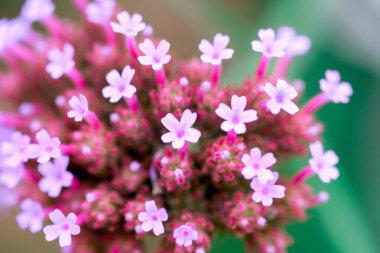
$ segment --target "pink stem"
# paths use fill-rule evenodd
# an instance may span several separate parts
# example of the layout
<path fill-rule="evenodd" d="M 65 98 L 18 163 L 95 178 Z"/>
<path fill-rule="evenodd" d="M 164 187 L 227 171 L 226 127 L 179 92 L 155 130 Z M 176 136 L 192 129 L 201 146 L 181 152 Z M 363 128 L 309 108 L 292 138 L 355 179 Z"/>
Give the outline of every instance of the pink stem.
<path fill-rule="evenodd" d="M 76 88 L 80 90 L 84 90 L 86 87 L 87 86 L 85 81 L 83 77 L 79 71 L 75 68 L 73 68 L 69 73 L 68 71 L 67 75 L 72 81 L 76 87 Z"/>
<path fill-rule="evenodd" d="M 29 63 L 34 65 L 36 62 L 36 57 L 34 53 L 28 48 L 20 44 L 16 43 L 10 49 L 12 54 L 13 54 L 17 57 Z"/>
<path fill-rule="evenodd" d="M 138 49 L 136 44 L 135 37 L 127 36 L 126 39 L 126 44 L 127 48 L 131 54 L 134 59 L 138 59 L 137 58 L 139 54 L 138 53 Z"/>
<path fill-rule="evenodd" d="M 256 80 L 258 81 L 262 80 L 262 79 L 264 76 L 270 61 L 270 59 L 265 57 L 266 56 L 262 56 L 259 62 L 258 67 L 256 73 Z"/>
<path fill-rule="evenodd" d="M 212 82 L 212 83 L 215 88 L 218 84 L 221 76 L 222 68 L 221 64 L 217 65 L 213 65 Z"/>
<path fill-rule="evenodd" d="M 179 153 L 182 158 L 184 158 L 188 152 L 188 144 L 186 141 L 184 145 L 180 150 L 179 148 Z"/>
<path fill-rule="evenodd" d="M 160 69 L 155 71 L 156 79 L 160 87 L 163 88 L 165 83 L 166 83 L 166 77 L 165 72 L 163 68 L 163 67 Z"/>
<path fill-rule="evenodd" d="M 328 97 L 323 93 L 320 93 L 308 101 L 307 104 L 301 109 L 303 113 L 313 113 L 319 109 L 329 101 Z"/>
<path fill-rule="evenodd" d="M 108 23 L 104 25 L 104 31 L 105 35 L 108 45 L 113 46 L 115 46 L 117 44 L 117 40 L 115 32 L 114 32 L 111 27 Z"/>
<path fill-rule="evenodd" d="M 310 177 L 315 174 L 313 170 L 308 166 L 298 172 L 294 177 L 293 180 L 293 184 L 297 184 L 303 181 L 304 181 Z"/>
<path fill-rule="evenodd" d="M 72 144 L 61 144 L 60 147 L 61 152 L 66 155 L 70 155 L 74 154 L 78 152 L 77 146 Z"/>
<path fill-rule="evenodd" d="M 273 75 L 275 80 L 285 77 L 286 74 L 288 70 L 292 60 L 292 58 L 288 56 L 283 56 L 285 57 L 280 58 L 277 63 L 275 69 L 274 73 Z"/>
<path fill-rule="evenodd" d="M 15 114 L 5 113 L 0 112 L 0 125 L 4 126 L 13 127 L 20 127 L 25 126 L 27 122 L 28 122 L 26 118 Z"/>
<path fill-rule="evenodd" d="M 83 15 L 85 14 L 85 9 L 88 3 L 88 0 L 72 0 L 73 4 L 78 11 Z"/>
<path fill-rule="evenodd" d="M 140 107 L 139 102 L 136 95 L 133 95 L 133 97 L 129 99 L 126 98 L 125 100 L 129 106 L 133 111 L 138 111 Z"/>
<path fill-rule="evenodd" d="M 235 140 L 237 136 L 236 132 L 233 130 L 232 130 L 228 132 L 227 135 L 227 139 L 228 143 L 233 143 Z"/>
<path fill-rule="evenodd" d="M 101 123 L 98 118 L 93 112 L 89 111 L 86 115 L 85 119 L 90 126 L 95 130 L 99 130 L 100 126 L 101 128 Z"/>
<path fill-rule="evenodd" d="M 62 25 L 58 18 L 56 16 L 52 15 L 43 20 L 42 22 L 46 29 L 53 37 L 61 39 L 63 38 L 63 32 Z"/>

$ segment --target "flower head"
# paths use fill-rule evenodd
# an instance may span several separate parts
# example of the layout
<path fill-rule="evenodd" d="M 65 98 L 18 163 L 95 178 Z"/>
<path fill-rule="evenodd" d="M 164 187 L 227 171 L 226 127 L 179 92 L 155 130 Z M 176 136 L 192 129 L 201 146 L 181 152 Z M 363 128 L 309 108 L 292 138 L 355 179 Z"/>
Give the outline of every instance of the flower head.
<path fill-rule="evenodd" d="M 4 157 L 5 161 L 5 164 L 11 167 L 16 167 L 23 163 L 27 162 L 31 156 L 32 155 L 31 144 L 30 146 L 31 141 L 30 137 L 19 132 L 13 132 L 9 141 L 5 141 L 1 143 L 1 152 Z"/>
<path fill-rule="evenodd" d="M 157 48 L 150 39 L 145 39 L 144 42 L 139 44 L 138 46 L 141 51 L 146 55 L 144 56 L 139 56 L 138 58 L 139 62 L 143 65 L 151 65 L 154 70 L 160 70 L 163 66 L 163 65 L 168 63 L 170 61 L 171 57 L 171 56 L 167 54 L 169 50 L 170 46 L 170 43 L 165 40 L 161 40 L 158 45 Z"/>
<path fill-rule="evenodd" d="M 20 206 L 22 211 L 21 213 L 17 215 L 16 220 L 20 228 L 24 230 L 28 228 L 30 229 L 31 233 L 35 233 L 40 232 L 42 228 L 45 215 L 41 205 L 40 203 L 28 198 L 23 201 Z"/>
<path fill-rule="evenodd" d="M 49 217 L 53 224 L 48 226 L 44 227 L 43 231 L 45 235 L 46 241 L 52 241 L 59 238 L 59 243 L 61 247 L 70 246 L 72 240 L 71 236 L 80 234 L 80 227 L 76 224 L 77 216 L 73 213 L 69 213 L 66 217 L 60 210 L 56 209 L 49 213 Z"/>
<path fill-rule="evenodd" d="M 255 40 L 251 42 L 252 50 L 262 53 L 266 58 L 279 57 L 280 57 L 284 56 L 286 48 L 287 48 L 288 44 L 286 40 L 280 39 L 276 39 L 276 37 L 275 32 L 271 29 L 260 29 L 258 33 L 260 40 Z"/>
<path fill-rule="evenodd" d="M 23 6 L 21 13 L 21 17 L 31 22 L 42 20 L 48 17 L 54 13 L 55 7 L 54 3 L 50 0 L 27 0 Z"/>
<path fill-rule="evenodd" d="M 199 45 L 199 50 L 203 53 L 200 58 L 205 63 L 209 63 L 213 65 L 220 65 L 222 61 L 223 60 L 232 58 L 234 51 L 233 49 L 227 48 L 230 39 L 228 35 L 223 35 L 219 33 L 218 32 L 215 36 L 212 44 L 208 41 L 203 39 Z"/>
<path fill-rule="evenodd" d="M 136 87 L 130 83 L 136 71 L 128 65 L 123 68 L 121 75 L 115 69 L 110 72 L 106 75 L 106 79 L 109 85 L 102 89 L 102 93 L 105 98 L 110 98 L 110 103 L 114 103 L 118 102 L 121 98 L 132 98 L 136 91 Z"/>
<path fill-rule="evenodd" d="M 46 70 L 50 75 L 53 79 L 58 79 L 72 70 L 75 66 L 74 56 L 75 52 L 74 48 L 71 44 L 67 43 L 63 46 L 63 50 L 57 49 L 59 48 L 54 48 L 48 52 L 48 58 L 49 62 L 46 67 Z"/>
<path fill-rule="evenodd" d="M 274 175 L 272 171 L 267 169 L 276 163 L 276 160 L 272 153 L 267 153 L 262 155 L 260 148 L 253 148 L 250 150 L 250 154 L 243 154 L 242 160 L 244 167 L 242 171 L 242 175 L 243 175 L 245 179 L 251 179 L 257 177 L 261 184 L 267 184 L 269 180 L 274 180 Z"/>
<path fill-rule="evenodd" d="M 35 146 L 34 151 L 33 157 L 38 157 L 37 161 L 42 164 L 47 162 L 52 158 L 57 158 L 61 155 L 60 144 L 61 144 L 60 140 L 56 137 L 52 138 L 46 130 L 42 129 L 36 134 L 36 138 L 38 142 L 37 146 Z"/>
<path fill-rule="evenodd" d="M 71 109 L 67 114 L 68 117 L 71 118 L 75 118 L 73 119 L 77 122 L 84 120 L 82 119 L 85 118 L 89 110 L 88 106 L 88 102 L 86 97 L 84 95 L 80 94 L 79 97 L 75 96 L 72 97 L 68 102 Z"/>
<path fill-rule="evenodd" d="M 323 147 L 321 143 L 318 141 L 310 144 L 310 150 L 312 157 L 309 161 L 310 166 L 313 171 L 319 176 L 322 182 L 328 183 L 332 180 L 336 180 L 339 176 L 339 171 L 336 167 L 337 162 L 338 164 L 339 159 L 335 152 L 331 150 L 325 152 Z"/>
<path fill-rule="evenodd" d="M 324 79 L 320 80 L 320 87 L 323 92 L 332 102 L 337 103 L 348 103 L 350 98 L 351 95 L 352 97 L 353 92 L 352 88 L 350 84 L 346 82 L 341 82 L 341 77 L 339 72 L 337 71 L 331 70 L 327 70 L 326 73 L 326 79 Z"/>
<path fill-rule="evenodd" d="M 271 206 L 273 203 L 273 198 L 284 198 L 285 194 L 285 187 L 280 185 L 275 185 L 276 182 L 278 178 L 278 172 L 273 172 L 274 178 L 266 183 L 268 184 L 263 184 L 256 178 L 253 179 L 250 185 L 254 192 L 252 196 L 253 200 L 258 203 L 263 202 L 261 203 L 265 206 Z"/>
<path fill-rule="evenodd" d="M 131 16 L 130 15 L 127 11 L 121 11 L 117 16 L 118 22 L 120 23 L 111 22 L 111 26 L 114 32 L 124 34 L 125 36 L 132 37 L 136 37 L 139 32 L 143 31 L 145 27 L 145 23 L 142 22 L 142 16 L 138 13 L 136 13 Z"/>
<path fill-rule="evenodd" d="M 38 170 L 43 176 L 39 183 L 39 187 L 42 192 L 47 192 L 50 197 L 55 198 L 59 196 L 63 187 L 68 187 L 72 184 L 73 177 L 72 173 L 67 171 L 67 169 L 69 162 L 69 157 L 65 156 L 60 156 L 53 161 L 55 162 L 50 162 L 38 165 Z"/>
<path fill-rule="evenodd" d="M 152 230 L 153 229 L 154 234 L 157 236 L 164 233 L 164 229 L 163 222 L 168 220 L 168 215 L 165 208 L 162 208 L 158 210 L 155 201 L 146 201 L 145 203 L 145 207 L 146 211 L 138 213 L 138 218 L 141 223 L 142 221 L 142 223 L 141 227 L 144 232 L 148 232 Z"/>
<path fill-rule="evenodd" d="M 277 39 L 281 39 L 286 41 L 288 45 L 285 51 L 286 55 L 291 57 L 293 56 L 302 55 L 306 54 L 309 50 L 311 46 L 311 40 L 306 36 L 301 35 L 297 35 L 296 31 L 292 27 L 284 26 L 278 30 L 277 35 Z"/>
<path fill-rule="evenodd" d="M 178 149 L 182 148 L 185 144 L 186 141 L 194 143 L 197 143 L 201 135 L 200 131 L 196 129 L 192 128 L 192 127 L 195 122 L 197 117 L 197 113 L 193 113 L 187 108 L 183 113 L 179 122 L 176 118 L 175 118 L 173 114 L 169 113 L 163 118 L 161 120 L 162 124 L 170 131 L 162 135 L 161 139 L 164 143 L 168 143 L 172 142 L 173 148 Z"/>
<path fill-rule="evenodd" d="M 113 14 L 114 8 L 116 4 L 115 0 L 96 0 L 93 2 L 88 3 L 85 9 L 85 11 L 88 21 L 99 25 L 104 25 L 108 23 L 111 18 Z"/>
<path fill-rule="evenodd" d="M 299 109 L 295 103 L 290 100 L 295 98 L 298 94 L 294 87 L 293 87 L 283 80 L 279 79 L 277 82 L 276 87 L 269 82 L 266 83 L 264 88 L 265 92 L 269 95 L 271 99 L 266 104 L 267 108 L 274 114 L 278 114 L 280 111 L 282 109 L 290 114 L 295 114 Z"/>
<path fill-rule="evenodd" d="M 236 134 L 246 133 L 246 128 L 245 123 L 253 122 L 253 121 L 257 120 L 257 112 L 251 109 L 244 111 L 247 104 L 247 99 L 245 96 L 241 96 L 233 95 L 231 99 L 231 107 L 230 107 L 223 103 L 219 104 L 218 108 L 215 111 L 218 116 L 225 120 L 221 125 L 221 129 L 226 132 L 234 130 Z"/>
<path fill-rule="evenodd" d="M 197 240 L 198 238 L 198 232 L 188 225 L 182 225 L 174 229 L 173 236 L 177 245 L 188 247 L 192 245 L 193 241 Z"/>

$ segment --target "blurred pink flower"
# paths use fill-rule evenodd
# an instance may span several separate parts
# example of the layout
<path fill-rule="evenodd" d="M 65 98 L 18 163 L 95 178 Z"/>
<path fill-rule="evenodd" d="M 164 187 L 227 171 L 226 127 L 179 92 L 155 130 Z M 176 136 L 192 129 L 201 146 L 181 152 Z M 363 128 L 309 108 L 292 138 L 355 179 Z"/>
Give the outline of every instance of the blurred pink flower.
<path fill-rule="evenodd" d="M 278 172 L 273 172 L 274 178 L 266 183 L 268 184 L 263 184 L 256 178 L 253 179 L 250 185 L 254 192 L 252 196 L 253 200 L 258 203 L 263 202 L 261 203 L 265 206 L 271 206 L 273 203 L 273 198 L 284 198 L 285 194 L 285 187 L 281 185 L 275 185 L 276 182 L 278 178 Z"/>
<path fill-rule="evenodd" d="M 2 158 L 5 160 L 5 164 L 11 167 L 16 167 L 28 161 L 31 156 L 32 156 L 31 141 L 30 137 L 19 132 L 13 132 L 10 139 L 11 140 L 2 142 L 0 146 L 1 148 L 1 152 L 4 157 Z"/>
<path fill-rule="evenodd" d="M 273 153 L 267 153 L 262 155 L 260 148 L 253 148 L 250 150 L 250 154 L 243 154 L 242 160 L 244 167 L 242 170 L 242 174 L 244 178 L 249 180 L 255 177 L 263 184 L 267 184 L 269 180 L 274 180 L 274 175 L 272 171 L 267 168 L 272 166 L 276 163 L 276 159 L 273 155 Z"/>
<path fill-rule="evenodd" d="M 71 118 L 75 118 L 73 119 L 77 122 L 84 120 L 82 119 L 85 118 L 89 110 L 88 106 L 88 102 L 86 97 L 84 95 L 80 94 L 79 97 L 75 96 L 72 97 L 68 102 L 71 109 L 67 114 L 68 117 Z"/>
<path fill-rule="evenodd" d="M 64 75 L 70 72 L 75 66 L 74 55 L 75 51 L 73 46 L 71 44 L 67 43 L 66 43 L 61 51 L 59 48 L 54 48 L 48 52 L 48 56 L 49 62 L 46 67 L 46 70 L 50 75 L 53 79 L 58 79 Z"/>
<path fill-rule="evenodd" d="M 255 40 L 251 42 L 252 50 L 258 52 L 262 53 L 266 58 L 279 57 L 280 57 L 284 56 L 286 48 L 287 48 L 288 44 L 286 40 L 280 39 L 276 39 L 276 37 L 275 32 L 271 29 L 260 29 L 258 33 L 260 40 Z"/>
<path fill-rule="evenodd" d="M 174 229 L 173 236 L 173 237 L 175 240 L 176 244 L 181 246 L 188 247 L 192 245 L 193 241 L 196 241 L 198 238 L 198 232 L 187 225 L 182 225 Z"/>
<path fill-rule="evenodd" d="M 157 48 L 150 39 L 145 39 L 144 42 L 139 44 L 138 46 L 141 51 L 146 55 L 144 56 L 139 56 L 138 59 L 141 65 L 152 65 L 153 70 L 158 70 L 162 69 L 163 65 L 168 63 L 170 61 L 171 57 L 171 56 L 166 54 L 168 53 L 170 47 L 170 43 L 165 40 L 161 40 L 158 45 Z"/>
<path fill-rule="evenodd" d="M 108 23 L 111 18 L 113 14 L 114 8 L 116 4 L 115 0 L 95 0 L 95 1 L 88 3 L 85 9 L 86 16 L 88 21 L 99 25 L 104 25 Z"/>
<path fill-rule="evenodd" d="M 36 138 L 38 142 L 38 144 L 33 144 L 33 157 L 37 157 L 38 159 L 37 158 L 38 163 L 42 163 L 42 164 L 47 162 L 52 158 L 58 158 L 61 154 L 60 145 L 61 143 L 57 136 L 52 138 L 49 134 L 45 129 L 43 129 L 36 133 Z"/>
<path fill-rule="evenodd" d="M 234 51 L 233 49 L 227 48 L 228 42 L 229 44 L 230 39 L 228 35 L 223 35 L 219 33 L 217 33 L 214 38 L 213 43 L 211 43 L 208 41 L 204 39 L 201 41 L 198 47 L 201 52 L 203 53 L 200 58 L 205 63 L 209 63 L 213 65 L 220 65 L 222 61 L 228 59 L 232 58 Z"/>
<path fill-rule="evenodd" d="M 136 71 L 128 65 L 124 67 L 121 75 L 115 69 L 110 72 L 106 75 L 106 79 L 109 85 L 102 89 L 102 93 L 105 98 L 109 98 L 111 103 L 116 103 L 122 98 L 132 98 L 136 91 L 136 87 L 130 83 Z"/>
<path fill-rule="evenodd" d="M 28 228 L 30 229 L 31 233 L 35 233 L 40 232 L 42 228 L 45 215 L 42 207 L 40 203 L 29 198 L 26 199 L 22 201 L 20 205 L 21 209 L 21 213 L 17 214 L 16 220 L 20 228 L 24 230 Z"/>
<path fill-rule="evenodd" d="M 286 41 L 288 46 L 287 47 L 285 51 L 285 55 L 291 57 L 306 54 L 309 50 L 311 46 L 311 41 L 307 36 L 301 35 L 297 35 L 296 31 L 292 27 L 286 26 L 282 26 L 284 27 L 280 27 L 277 33 L 277 39 L 281 39 Z"/>
<path fill-rule="evenodd" d="M 48 17 L 54 13 L 55 7 L 55 6 L 52 0 L 26 0 L 22 8 L 21 15 L 21 17 L 31 22 L 42 20 Z"/>
<path fill-rule="evenodd" d="M 330 150 L 325 152 L 323 147 L 321 143 L 318 141 L 310 144 L 310 150 L 312 157 L 309 161 L 310 166 L 313 171 L 319 176 L 322 182 L 328 183 L 332 180 L 336 180 L 339 176 L 339 171 L 336 167 L 336 165 L 339 161 L 339 159 L 335 152 Z"/>
<path fill-rule="evenodd" d="M 346 82 L 341 82 L 341 77 L 339 72 L 334 70 L 327 70 L 326 73 L 326 79 L 324 79 L 320 80 L 320 87 L 323 92 L 328 98 L 330 100 L 335 103 L 348 103 L 350 98 L 353 94 L 353 92 L 352 88 L 350 84 Z"/>
<path fill-rule="evenodd" d="M 111 21 L 111 26 L 114 32 L 123 34 L 128 37 L 136 37 L 139 32 L 143 31 L 145 27 L 145 23 L 142 22 L 142 16 L 138 13 L 136 13 L 130 16 L 130 14 L 126 11 L 121 11 L 117 16 L 118 22 L 120 23 L 112 22 Z"/>
<path fill-rule="evenodd" d="M 275 87 L 272 83 L 268 82 L 265 84 L 264 91 L 269 95 L 271 99 L 266 104 L 267 108 L 274 114 L 278 114 L 280 111 L 282 109 L 290 114 L 294 114 L 299 111 L 299 109 L 296 104 L 290 101 L 295 98 L 298 94 L 294 87 L 293 87 L 283 80 L 279 79 Z"/>
<path fill-rule="evenodd" d="M 146 211 L 138 213 L 138 217 L 139 221 L 143 223 L 141 227 L 144 232 L 148 232 L 152 230 L 152 228 L 154 233 L 157 237 L 158 236 L 164 233 L 165 228 L 164 230 L 163 221 L 168 221 L 168 215 L 165 208 L 162 208 L 158 210 L 155 201 L 146 201 L 145 203 L 145 207 Z"/>

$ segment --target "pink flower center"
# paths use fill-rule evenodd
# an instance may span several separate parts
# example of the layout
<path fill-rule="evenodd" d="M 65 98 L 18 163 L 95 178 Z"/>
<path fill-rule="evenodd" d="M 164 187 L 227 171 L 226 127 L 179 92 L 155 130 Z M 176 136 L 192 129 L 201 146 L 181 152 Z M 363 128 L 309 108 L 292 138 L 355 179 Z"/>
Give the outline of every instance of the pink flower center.
<path fill-rule="evenodd" d="M 232 117 L 231 121 L 233 124 L 237 124 L 241 121 L 240 120 L 239 114 L 236 114 Z"/>
<path fill-rule="evenodd" d="M 284 91 L 281 90 L 277 92 L 276 97 L 277 98 L 275 98 L 278 103 L 282 104 L 285 100 L 285 98 L 286 96 Z"/>
<path fill-rule="evenodd" d="M 257 163 L 253 163 L 252 167 L 254 168 L 252 169 L 258 170 L 260 167 L 259 163 L 255 162 Z"/>
<path fill-rule="evenodd" d="M 67 223 L 65 223 L 61 226 L 62 230 L 66 231 L 70 229 L 70 225 Z"/>
<path fill-rule="evenodd" d="M 154 63 L 160 63 L 161 61 L 161 57 L 157 55 L 154 55 L 153 58 Z"/>
<path fill-rule="evenodd" d="M 49 145 L 49 147 L 48 145 L 46 149 L 47 151 L 48 152 L 53 152 L 54 149 L 53 146 Z"/>
<path fill-rule="evenodd" d="M 182 138 L 185 134 L 185 130 L 183 129 L 181 129 L 177 131 L 177 136 L 178 138 Z"/>
<path fill-rule="evenodd" d="M 158 215 L 157 214 L 153 214 L 151 217 L 152 221 L 156 222 L 156 221 L 160 220 L 158 218 Z"/>
<path fill-rule="evenodd" d="M 263 195 L 267 195 L 269 193 L 269 189 L 267 187 L 263 187 L 265 188 L 262 188 L 261 192 Z"/>
<path fill-rule="evenodd" d="M 183 235 L 187 237 L 189 235 L 189 231 L 188 230 L 184 230 Z"/>

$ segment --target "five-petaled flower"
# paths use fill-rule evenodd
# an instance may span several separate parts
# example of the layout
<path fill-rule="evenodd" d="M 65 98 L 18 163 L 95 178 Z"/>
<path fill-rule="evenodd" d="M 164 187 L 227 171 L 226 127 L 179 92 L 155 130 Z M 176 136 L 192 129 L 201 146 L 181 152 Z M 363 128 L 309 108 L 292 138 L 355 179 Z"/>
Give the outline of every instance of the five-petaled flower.
<path fill-rule="evenodd" d="M 219 105 L 215 112 L 220 117 L 225 120 L 221 125 L 221 129 L 226 132 L 233 130 L 236 134 L 241 134 L 246 132 L 246 128 L 245 123 L 253 122 L 253 121 L 257 120 L 257 112 L 251 109 L 244 111 L 247 104 L 247 99 L 245 96 L 241 96 L 233 95 L 231 101 L 231 107 L 230 107 L 223 103 L 219 104 Z"/>
<path fill-rule="evenodd" d="M 309 161 L 309 164 L 312 170 L 318 175 L 322 182 L 328 183 L 332 180 L 336 180 L 339 176 L 339 170 L 335 167 L 339 160 L 338 156 L 331 150 L 324 152 L 324 149 L 321 143 L 318 141 L 310 144 L 310 150 L 312 157 Z"/>
<path fill-rule="evenodd" d="M 241 172 L 245 179 L 249 180 L 255 177 L 263 184 L 267 184 L 269 180 L 273 180 L 274 176 L 272 171 L 267 169 L 276 163 L 276 159 L 273 155 L 273 153 L 267 153 L 262 155 L 260 148 L 255 147 L 250 150 L 250 154 L 243 154 L 242 160 L 244 167 Z"/>
<path fill-rule="evenodd" d="M 131 16 L 130 15 L 127 11 L 121 11 L 117 16 L 118 22 L 120 23 L 112 22 L 111 21 L 111 26 L 114 32 L 123 34 L 128 37 L 136 37 L 139 32 L 143 31 L 145 27 L 145 23 L 142 22 L 142 16 L 138 13 L 136 13 Z"/>
<path fill-rule="evenodd" d="M 38 171 L 44 176 L 39 182 L 39 187 L 42 192 L 47 192 L 50 197 L 55 198 L 59 196 L 63 187 L 69 187 L 71 184 L 74 177 L 72 173 L 67 170 L 69 162 L 69 157 L 65 156 L 60 156 L 53 161 L 55 162 L 50 162 L 43 164 L 38 165 Z"/>
<path fill-rule="evenodd" d="M 79 97 L 75 96 L 72 97 L 68 102 L 71 109 L 67 114 L 68 117 L 71 118 L 75 118 L 73 119 L 77 122 L 84 120 L 82 119 L 85 118 L 89 110 L 87 98 L 84 95 L 80 94 Z"/>
<path fill-rule="evenodd" d="M 271 180 L 266 184 L 262 184 L 258 179 L 259 178 L 253 178 L 253 179 L 250 185 L 254 192 L 252 196 L 253 200 L 258 203 L 263 202 L 261 203 L 265 206 L 271 206 L 273 203 L 273 198 L 284 198 L 285 194 L 285 187 L 281 185 L 275 185 L 276 182 L 278 178 L 278 172 L 273 172 L 274 178 Z"/>
<path fill-rule="evenodd" d="M 61 154 L 60 145 L 61 143 L 57 136 L 52 138 L 49 134 L 45 129 L 43 129 L 36 133 L 36 138 L 38 142 L 38 144 L 33 144 L 33 157 L 38 157 L 37 162 L 43 164 L 43 163 L 47 163 L 51 158 L 58 158 Z"/>
<path fill-rule="evenodd" d="M 52 241 L 59 238 L 59 243 L 61 247 L 70 246 L 72 240 L 71 236 L 80 234 L 80 227 L 76 224 L 77 216 L 73 213 L 69 213 L 66 217 L 60 210 L 56 209 L 49 213 L 49 217 L 51 221 L 52 221 L 54 225 L 50 225 L 46 226 L 43 230 L 45 237 L 47 241 Z"/>
<path fill-rule="evenodd" d="M 255 40 L 251 42 L 252 50 L 258 52 L 262 53 L 266 58 L 280 57 L 284 56 L 285 52 L 286 47 L 287 48 L 288 44 L 286 40 L 280 39 L 276 39 L 276 37 L 275 32 L 271 29 L 260 29 L 258 33 L 260 40 Z"/>
<path fill-rule="evenodd" d="M 33 200 L 29 198 L 24 200 L 23 201 L 20 206 L 21 208 L 21 213 L 17 215 L 16 220 L 20 228 L 24 230 L 28 228 L 30 229 L 31 233 L 35 233 L 40 232 L 42 228 L 45 215 L 42 207 L 40 203 Z"/>
<path fill-rule="evenodd" d="M 85 11 L 88 21 L 99 25 L 103 25 L 107 24 L 113 14 L 114 8 L 116 4 L 115 0 L 96 0 L 93 2 L 88 3 L 85 9 Z"/>
<path fill-rule="evenodd" d="M 161 138 L 164 143 L 172 143 L 172 147 L 176 149 L 180 149 L 184 146 L 186 141 L 188 142 L 197 143 L 202 133 L 198 130 L 193 128 L 192 127 L 195 122 L 197 117 L 197 113 L 193 113 L 187 108 L 183 113 L 179 122 L 176 118 L 175 118 L 173 114 L 169 113 L 163 118 L 161 120 L 162 124 L 170 131 L 164 134 Z"/>
<path fill-rule="evenodd" d="M 14 132 L 11 136 L 10 141 L 5 141 L 1 143 L 1 152 L 4 157 L 2 158 L 5 159 L 5 164 L 11 167 L 16 167 L 23 163 L 27 162 L 31 157 L 32 153 L 31 145 L 31 141 L 30 137 L 19 132 Z"/>
<path fill-rule="evenodd" d="M 296 31 L 292 27 L 284 26 L 280 27 L 277 33 L 277 38 L 280 39 L 287 41 L 287 45 L 288 45 L 285 51 L 285 55 L 291 57 L 299 55 L 303 55 L 307 53 L 309 50 L 311 46 L 311 41 L 307 36 L 301 35 L 297 35 Z"/>
<path fill-rule="evenodd" d="M 334 70 L 327 70 L 326 73 L 326 79 L 324 79 L 320 80 L 320 87 L 323 92 L 327 97 L 330 100 L 335 103 L 348 103 L 349 101 L 350 96 L 352 96 L 353 92 L 352 88 L 350 84 L 346 82 L 341 82 L 341 77 L 339 72 Z"/>
<path fill-rule="evenodd" d="M 6 164 L 2 159 L 2 157 L 0 157 L 0 184 L 4 185 L 9 188 L 12 189 L 16 187 L 24 177 L 25 173 L 25 171 L 24 164 L 20 164 L 15 167 L 12 167 Z"/>
<path fill-rule="evenodd" d="M 139 62 L 143 65 L 151 65 L 154 70 L 158 70 L 162 69 L 163 65 L 168 63 L 170 61 L 171 57 L 171 56 L 167 54 L 170 48 L 170 43 L 165 40 L 161 40 L 157 46 L 157 48 L 150 39 L 145 39 L 144 42 L 139 44 L 138 46 L 141 51 L 146 55 L 144 56 L 139 56 L 138 58 Z"/>
<path fill-rule="evenodd" d="M 219 33 L 217 33 L 214 38 L 213 43 L 211 43 L 208 41 L 204 39 L 201 41 L 198 47 L 201 52 L 203 53 L 200 58 L 205 63 L 209 63 L 213 65 L 220 65 L 222 61 L 228 59 L 232 58 L 234 51 L 233 49 L 227 48 L 228 42 L 229 44 L 230 39 L 228 35 L 223 35 Z"/>
<path fill-rule="evenodd" d="M 177 245 L 188 247 L 192 245 L 193 241 L 196 241 L 198 238 L 198 232 L 188 225 L 182 225 L 174 229 L 173 236 Z"/>
<path fill-rule="evenodd" d="M 136 71 L 128 65 L 123 68 L 121 75 L 115 69 L 110 72 L 106 75 L 106 79 L 109 85 L 102 89 L 102 93 L 105 98 L 109 98 L 111 103 L 115 103 L 119 101 L 122 97 L 127 98 L 132 98 L 136 91 L 136 87 L 130 83 Z"/>
<path fill-rule="evenodd" d="M 290 114 L 294 114 L 300 110 L 295 103 L 290 100 L 295 98 L 298 94 L 295 88 L 288 84 L 286 81 L 279 79 L 277 81 L 276 88 L 271 82 L 267 82 L 264 87 L 265 92 L 269 95 L 271 99 L 266 104 L 267 108 L 274 114 L 278 114 L 280 111 L 282 109 Z"/>
<path fill-rule="evenodd" d="M 143 223 L 142 224 L 141 227 L 144 232 L 148 232 L 152 230 L 152 228 L 154 233 L 157 237 L 158 236 L 164 233 L 164 229 L 163 222 L 168 220 L 168 215 L 165 208 L 160 208 L 158 211 L 155 201 L 146 201 L 145 204 L 146 211 L 138 213 L 138 217 L 139 221 Z"/>
<path fill-rule="evenodd" d="M 50 75 L 53 79 L 58 79 L 64 75 L 70 72 L 75 66 L 74 56 L 75 52 L 74 48 L 71 44 L 67 43 L 63 46 L 63 50 L 57 49 L 59 48 L 54 48 L 48 52 L 48 58 L 49 62 L 46 67 L 46 70 Z"/>
<path fill-rule="evenodd" d="M 21 17 L 31 22 L 42 20 L 52 15 L 55 9 L 55 6 L 52 0 L 27 0 L 23 6 L 22 9 L 21 13 Z"/>

